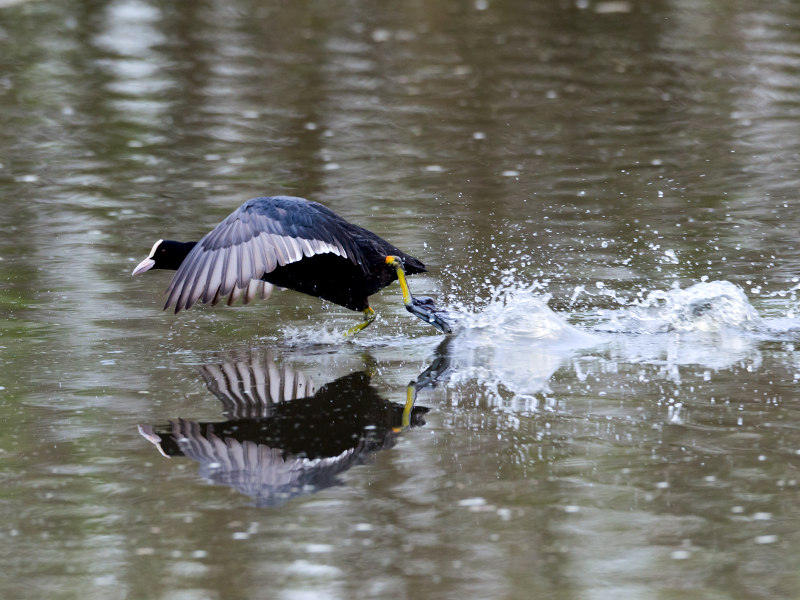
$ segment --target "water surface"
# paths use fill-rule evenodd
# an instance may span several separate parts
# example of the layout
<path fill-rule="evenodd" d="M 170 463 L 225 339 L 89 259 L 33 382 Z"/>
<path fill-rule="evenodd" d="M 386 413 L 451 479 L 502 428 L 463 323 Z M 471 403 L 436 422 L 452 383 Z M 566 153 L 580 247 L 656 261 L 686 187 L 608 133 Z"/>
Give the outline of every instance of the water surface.
<path fill-rule="evenodd" d="M 462 598 L 795 598 L 800 595 L 798 342 L 800 106 L 800 9 L 793 2 L 532 2 L 491 0 L 364 3 L 204 1 L 175 5 L 139 0 L 103 2 L 4 3 L 0 11 L 0 364 L 0 556 L 2 597 L 12 598 Z M 282 193 L 313 198 L 425 260 L 430 273 L 411 279 L 413 292 L 433 296 L 459 318 L 459 332 L 447 339 L 405 312 L 396 285 L 372 298 L 379 320 L 352 341 L 341 337 L 361 316 L 288 291 L 248 307 L 200 307 L 176 315 L 161 310 L 167 273 L 129 274 L 158 238 L 197 239 L 248 197 Z M 235 391 L 259 389 L 247 364 L 280 383 L 253 414 L 237 412 L 207 373 L 226 365 Z M 219 444 L 253 460 L 238 469 Z M 173 432 L 184 456 L 164 457 Z M 417 411 L 404 423 L 403 406 L 415 393 Z M 271 436 L 254 443 L 242 431 L 265 429 Z"/>

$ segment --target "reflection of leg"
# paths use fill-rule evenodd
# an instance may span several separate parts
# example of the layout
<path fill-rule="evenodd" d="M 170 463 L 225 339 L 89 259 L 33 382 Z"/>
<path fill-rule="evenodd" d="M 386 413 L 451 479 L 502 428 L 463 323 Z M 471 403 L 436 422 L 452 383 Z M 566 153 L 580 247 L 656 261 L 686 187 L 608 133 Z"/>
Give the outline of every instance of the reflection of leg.
<path fill-rule="evenodd" d="M 407 399 L 402 414 L 401 427 L 392 428 L 396 432 L 403 431 L 409 429 L 411 424 L 411 416 L 416 399 L 417 390 L 415 381 L 407 385 Z"/>
<path fill-rule="evenodd" d="M 416 387 L 412 385 L 407 387 L 407 397 L 402 416 L 402 426 L 404 430 L 410 427 L 411 414 L 416 400 Z"/>
<path fill-rule="evenodd" d="M 363 352 L 361 356 L 364 366 L 364 371 L 369 379 L 375 376 L 378 371 L 378 364 L 372 355 L 368 352 Z"/>
<path fill-rule="evenodd" d="M 394 429 L 396 432 L 410 428 L 410 420 L 411 416 L 418 392 L 427 387 L 433 387 L 449 372 L 451 365 L 451 361 L 450 346 L 454 337 L 446 337 L 436 349 L 434 360 L 430 366 L 417 377 L 417 379 L 410 382 L 407 387 L 407 397 L 402 416 L 402 427 Z"/>
<path fill-rule="evenodd" d="M 454 337 L 445 337 L 436 349 L 432 363 L 416 379 L 409 384 L 414 386 L 416 393 L 427 387 L 433 387 L 449 373 L 452 363 L 451 345 L 453 344 Z"/>
<path fill-rule="evenodd" d="M 357 325 L 351 328 L 345 333 L 345 337 L 353 335 L 357 333 L 362 330 L 368 326 L 374 321 L 376 317 L 376 313 L 371 307 L 367 307 L 363 312 L 364 316 L 364 320 Z"/>
<path fill-rule="evenodd" d="M 403 301 L 407 310 L 419 318 L 431 324 L 444 333 L 451 333 L 452 329 L 449 323 L 442 318 L 443 312 L 436 309 L 434 301 L 430 298 L 425 297 L 415 298 L 411 293 L 406 278 L 402 263 L 398 256 L 386 256 L 385 261 L 387 265 L 393 267 L 396 271 L 399 283 L 401 287 L 403 297 Z"/>

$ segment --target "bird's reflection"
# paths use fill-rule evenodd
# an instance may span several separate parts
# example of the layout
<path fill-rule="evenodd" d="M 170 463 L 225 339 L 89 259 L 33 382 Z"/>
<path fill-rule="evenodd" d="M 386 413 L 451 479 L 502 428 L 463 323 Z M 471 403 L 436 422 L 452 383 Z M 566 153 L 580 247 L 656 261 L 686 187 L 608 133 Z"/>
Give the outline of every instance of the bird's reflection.
<path fill-rule="evenodd" d="M 405 406 L 385 400 L 370 382 L 371 375 L 364 370 L 339 378 L 316 389 L 314 383 L 297 370 L 278 365 L 268 354 L 254 354 L 242 360 L 233 360 L 202 366 L 201 371 L 208 388 L 222 403 L 225 421 L 207 422 L 179 419 L 160 426 L 139 425 L 139 432 L 166 457 L 185 456 L 199 463 L 201 476 L 215 483 L 227 485 L 254 498 L 258 506 L 279 505 L 294 497 L 338 484 L 338 476 L 373 453 L 393 446 L 401 430 L 424 425 L 423 416 L 429 409 L 414 406 L 417 391 L 434 383 L 435 377 L 428 370 L 409 386 Z"/>

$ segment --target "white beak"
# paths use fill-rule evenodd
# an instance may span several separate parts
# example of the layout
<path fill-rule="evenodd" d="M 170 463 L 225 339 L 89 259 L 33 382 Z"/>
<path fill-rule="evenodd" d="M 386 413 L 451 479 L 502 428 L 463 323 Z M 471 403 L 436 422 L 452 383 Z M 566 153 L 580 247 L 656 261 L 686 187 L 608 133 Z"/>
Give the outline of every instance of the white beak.
<path fill-rule="evenodd" d="M 134 270 L 132 271 L 132 275 L 136 275 L 144 272 L 151 269 L 155 264 L 155 260 L 149 257 L 138 264 Z"/>

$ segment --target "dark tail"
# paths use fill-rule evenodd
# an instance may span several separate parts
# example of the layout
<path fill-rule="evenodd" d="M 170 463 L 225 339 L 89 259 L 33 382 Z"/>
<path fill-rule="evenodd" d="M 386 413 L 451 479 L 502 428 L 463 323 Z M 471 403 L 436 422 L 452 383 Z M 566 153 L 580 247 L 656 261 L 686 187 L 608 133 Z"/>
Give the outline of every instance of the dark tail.
<path fill-rule="evenodd" d="M 404 269 L 407 275 L 411 275 L 427 271 L 425 265 L 418 259 L 412 256 L 405 254 L 401 254 L 404 265 Z"/>

